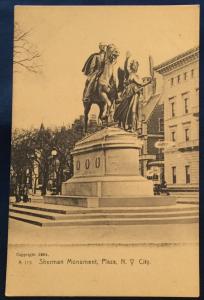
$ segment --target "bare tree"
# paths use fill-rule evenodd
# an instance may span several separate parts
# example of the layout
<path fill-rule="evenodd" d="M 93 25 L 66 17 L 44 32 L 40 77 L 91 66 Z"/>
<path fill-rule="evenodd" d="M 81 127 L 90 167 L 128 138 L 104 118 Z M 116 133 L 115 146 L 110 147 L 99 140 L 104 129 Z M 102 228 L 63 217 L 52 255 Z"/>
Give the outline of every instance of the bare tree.
<path fill-rule="evenodd" d="M 22 69 L 35 73 L 40 73 L 41 71 L 41 67 L 42 67 L 39 62 L 40 54 L 36 47 L 31 43 L 30 39 L 30 35 L 31 31 L 23 31 L 20 26 L 17 22 L 15 22 L 14 27 L 14 53 L 13 57 L 14 71 L 18 72 Z"/>

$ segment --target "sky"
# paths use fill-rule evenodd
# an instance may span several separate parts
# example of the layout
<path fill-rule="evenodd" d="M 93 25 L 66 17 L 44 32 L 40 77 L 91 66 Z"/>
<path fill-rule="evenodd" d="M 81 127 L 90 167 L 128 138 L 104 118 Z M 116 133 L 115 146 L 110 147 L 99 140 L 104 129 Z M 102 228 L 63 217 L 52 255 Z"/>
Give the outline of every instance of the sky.
<path fill-rule="evenodd" d="M 194 5 L 190 6 L 63 6 L 15 6 L 15 19 L 24 31 L 31 30 L 29 39 L 38 49 L 41 54 L 42 74 L 36 74 L 25 72 L 14 73 L 13 82 L 13 128 L 20 128 L 39 127 L 42 122 L 47 126 L 58 126 L 71 124 L 83 111 L 82 94 L 86 78 L 81 71 L 84 64 L 89 55 L 98 51 L 98 42 L 113 43 L 118 47 L 120 54 L 116 68 L 124 63 L 125 55 L 128 50 L 132 53 L 132 57 L 139 61 L 139 68 L 138 72 L 141 77 L 149 75 L 148 55 L 151 55 L 156 65 L 199 44 L 199 6 Z M 91 113 L 97 112 L 97 108 L 93 107 Z"/>

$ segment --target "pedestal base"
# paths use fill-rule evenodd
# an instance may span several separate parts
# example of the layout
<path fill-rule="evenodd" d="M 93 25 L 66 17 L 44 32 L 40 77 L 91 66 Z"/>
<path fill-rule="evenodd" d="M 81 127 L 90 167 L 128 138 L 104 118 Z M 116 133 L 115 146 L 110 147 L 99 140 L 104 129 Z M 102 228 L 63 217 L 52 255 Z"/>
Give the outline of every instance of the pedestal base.
<path fill-rule="evenodd" d="M 127 198 L 121 197 L 93 197 L 73 196 L 52 195 L 48 196 L 44 196 L 44 203 L 49 204 L 61 205 L 70 206 L 90 208 L 109 207 L 145 207 L 168 206 L 176 204 L 176 197 L 162 196 L 131 197 Z"/>
<path fill-rule="evenodd" d="M 167 197 L 154 197 L 153 192 L 153 182 L 141 176 L 139 170 L 139 150 L 142 146 L 141 142 L 136 135 L 117 128 L 109 127 L 92 134 L 77 142 L 73 151 L 72 150 L 74 169 L 74 176 L 66 182 L 62 184 L 62 196 L 47 196 L 44 198 L 46 203 L 86 207 L 118 207 L 157 206 L 175 204 L 175 200 L 171 200 Z"/>
<path fill-rule="evenodd" d="M 152 181 L 148 181 L 145 177 L 139 176 L 98 176 L 88 177 L 90 176 L 84 177 L 74 177 L 66 182 L 62 186 L 62 195 L 74 196 L 103 197 L 117 197 L 121 198 L 122 197 L 126 198 L 130 197 L 147 196 L 153 196 L 153 185 Z"/>

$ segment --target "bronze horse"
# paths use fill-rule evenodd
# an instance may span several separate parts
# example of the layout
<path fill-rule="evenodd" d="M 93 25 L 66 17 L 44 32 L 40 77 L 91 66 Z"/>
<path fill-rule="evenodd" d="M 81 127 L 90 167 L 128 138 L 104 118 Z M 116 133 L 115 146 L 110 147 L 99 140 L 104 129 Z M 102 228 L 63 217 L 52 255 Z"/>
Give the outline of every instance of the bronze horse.
<path fill-rule="evenodd" d="M 118 97 L 117 88 L 113 73 L 113 67 L 116 62 L 117 57 L 119 54 L 115 46 L 113 45 L 108 45 L 107 47 L 103 69 L 99 72 L 94 80 L 93 87 L 89 96 L 83 103 L 84 107 L 84 120 L 85 124 L 84 129 L 87 134 L 88 121 L 88 117 L 92 104 L 97 104 L 99 108 L 98 120 L 102 123 L 104 122 L 107 127 L 110 113 L 110 110 L 114 102 Z"/>

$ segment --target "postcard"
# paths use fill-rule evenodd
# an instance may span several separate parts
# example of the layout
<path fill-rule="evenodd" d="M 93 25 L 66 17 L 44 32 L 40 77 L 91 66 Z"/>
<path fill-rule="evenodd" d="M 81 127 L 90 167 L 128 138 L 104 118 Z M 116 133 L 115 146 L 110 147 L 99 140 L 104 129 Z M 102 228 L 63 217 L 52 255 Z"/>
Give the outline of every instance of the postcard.
<path fill-rule="evenodd" d="M 133 6 L 38 6 L 20 5 L 15 7 L 13 61 L 13 89 L 8 246 L 6 296 L 118 296 L 199 297 L 199 5 Z"/>

